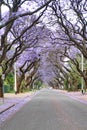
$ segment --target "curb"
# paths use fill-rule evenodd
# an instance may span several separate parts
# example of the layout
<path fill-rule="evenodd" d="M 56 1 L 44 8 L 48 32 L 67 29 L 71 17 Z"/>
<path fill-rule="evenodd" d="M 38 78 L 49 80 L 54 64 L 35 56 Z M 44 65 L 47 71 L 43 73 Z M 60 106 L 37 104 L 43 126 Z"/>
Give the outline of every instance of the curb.
<path fill-rule="evenodd" d="M 87 105 L 87 101 L 83 99 L 79 99 L 78 96 L 71 95 L 72 94 L 64 93 L 65 92 L 59 91 L 59 93 L 61 93 L 61 94 L 69 97 L 84 104 Z M 56 90 L 58 92 L 57 90 Z M 55 90 L 54 90 L 55 91 Z"/>
<path fill-rule="evenodd" d="M 87 105 L 87 101 L 80 99 L 76 96 L 73 96 L 69 94 L 65 93 L 60 93 L 67 96 L 75 100 Z"/>
<path fill-rule="evenodd" d="M 66 95 L 69 97 L 82 103 L 87 105 L 87 101 L 80 99 L 78 97 L 70 95 Z"/>
<path fill-rule="evenodd" d="M 4 113 L 6 111 L 16 105 L 14 104 L 7 106 L 4 108 L 2 107 L 0 111 L 0 114 Z"/>
<path fill-rule="evenodd" d="M 39 93 L 40 92 L 36 92 L 31 95 L 25 97 L 21 100 L 15 103 L 10 104 L 12 103 L 1 104 L 3 105 L 1 106 L 0 107 L 0 114 L 2 114 L 6 111 L 13 107 L 22 102 L 28 98 L 29 98 L 28 101 L 33 98 L 33 97 Z M 5 106 L 4 107 L 4 105 L 5 105 Z"/>

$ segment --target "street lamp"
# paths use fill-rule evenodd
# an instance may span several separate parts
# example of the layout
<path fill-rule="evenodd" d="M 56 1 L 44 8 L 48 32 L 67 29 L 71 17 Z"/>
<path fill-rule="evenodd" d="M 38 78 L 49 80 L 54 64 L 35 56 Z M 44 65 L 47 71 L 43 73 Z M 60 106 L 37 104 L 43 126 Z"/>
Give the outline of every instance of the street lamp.
<path fill-rule="evenodd" d="M 81 69 L 83 73 L 84 67 L 84 61 L 83 54 L 81 54 Z M 81 89 L 83 95 L 85 93 L 84 89 L 84 85 L 83 78 L 82 76 L 81 83 Z"/>

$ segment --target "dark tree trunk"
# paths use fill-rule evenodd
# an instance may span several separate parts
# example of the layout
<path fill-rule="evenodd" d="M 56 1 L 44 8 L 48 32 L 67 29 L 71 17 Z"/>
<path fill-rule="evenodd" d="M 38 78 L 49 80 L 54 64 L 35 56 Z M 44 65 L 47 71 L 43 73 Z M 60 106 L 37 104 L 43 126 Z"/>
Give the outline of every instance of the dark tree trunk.
<path fill-rule="evenodd" d="M 3 94 L 3 81 L 1 75 L 0 78 L 0 97 L 1 97 L 5 96 Z"/>
<path fill-rule="evenodd" d="M 24 75 L 23 75 L 17 79 L 17 93 L 20 93 L 21 91 L 21 84 L 24 78 Z"/>
<path fill-rule="evenodd" d="M 20 93 L 20 89 L 21 83 L 20 79 L 17 83 L 17 93 Z"/>
<path fill-rule="evenodd" d="M 84 89 L 86 92 L 87 86 L 87 76 L 85 76 L 84 81 L 85 81 L 85 85 Z"/>

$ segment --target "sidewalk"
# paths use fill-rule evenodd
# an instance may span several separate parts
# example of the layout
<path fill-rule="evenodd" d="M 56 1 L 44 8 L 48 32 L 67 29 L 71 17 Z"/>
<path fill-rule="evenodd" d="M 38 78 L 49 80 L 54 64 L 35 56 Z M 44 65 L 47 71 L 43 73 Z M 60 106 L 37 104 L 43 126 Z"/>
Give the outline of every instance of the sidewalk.
<path fill-rule="evenodd" d="M 64 90 L 57 90 L 60 92 L 72 98 L 81 102 L 85 104 L 87 104 L 87 92 L 84 94 L 81 93 L 81 91 L 75 92 L 68 92 Z"/>
<path fill-rule="evenodd" d="M 21 93 L 16 95 L 12 93 L 13 94 L 9 93 L 4 94 L 4 98 L 0 98 L 0 114 L 1 114 L 10 108 L 14 106 L 27 99 L 28 97 L 28 99 L 32 97 L 35 93 L 36 92 L 30 92 L 26 93 Z"/>

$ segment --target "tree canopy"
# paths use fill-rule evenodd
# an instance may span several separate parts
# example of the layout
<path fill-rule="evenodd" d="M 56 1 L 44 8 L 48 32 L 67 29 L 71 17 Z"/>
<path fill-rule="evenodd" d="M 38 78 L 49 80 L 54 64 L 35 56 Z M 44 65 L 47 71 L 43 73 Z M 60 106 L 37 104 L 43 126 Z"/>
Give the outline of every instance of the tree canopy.
<path fill-rule="evenodd" d="M 87 56 L 87 1 L 85 0 L 64 0 L 66 1 L 60 0 L 32 0 L 34 1 L 28 0 L 30 1 L 24 0 L 1 0 L 0 3 L 0 65 L 2 69 L 2 74 L 4 73 L 5 74 L 5 78 L 7 77 L 8 73 L 13 72 L 14 65 L 15 63 L 17 67 L 17 71 L 19 82 L 18 88 L 21 88 L 21 84 L 25 82 L 25 86 L 29 86 L 34 81 L 38 81 L 35 79 L 39 79 L 39 80 L 49 84 L 54 87 L 60 88 L 60 86 L 64 86 L 65 82 L 69 83 L 70 81 L 69 77 L 73 74 L 73 70 L 72 66 L 74 65 L 76 70 L 75 69 L 75 73 L 84 79 L 86 87 L 87 85 L 86 67 L 85 70 L 85 74 L 84 72 L 81 68 L 80 62 L 82 62 L 78 60 L 78 54 L 81 59 L 81 55 L 83 55 L 86 62 Z M 2 91 L 2 85 L 0 85 L 0 94 Z M 72 64 L 70 67 L 70 63 Z M 2 80 L 1 77 L 0 80 Z"/>

